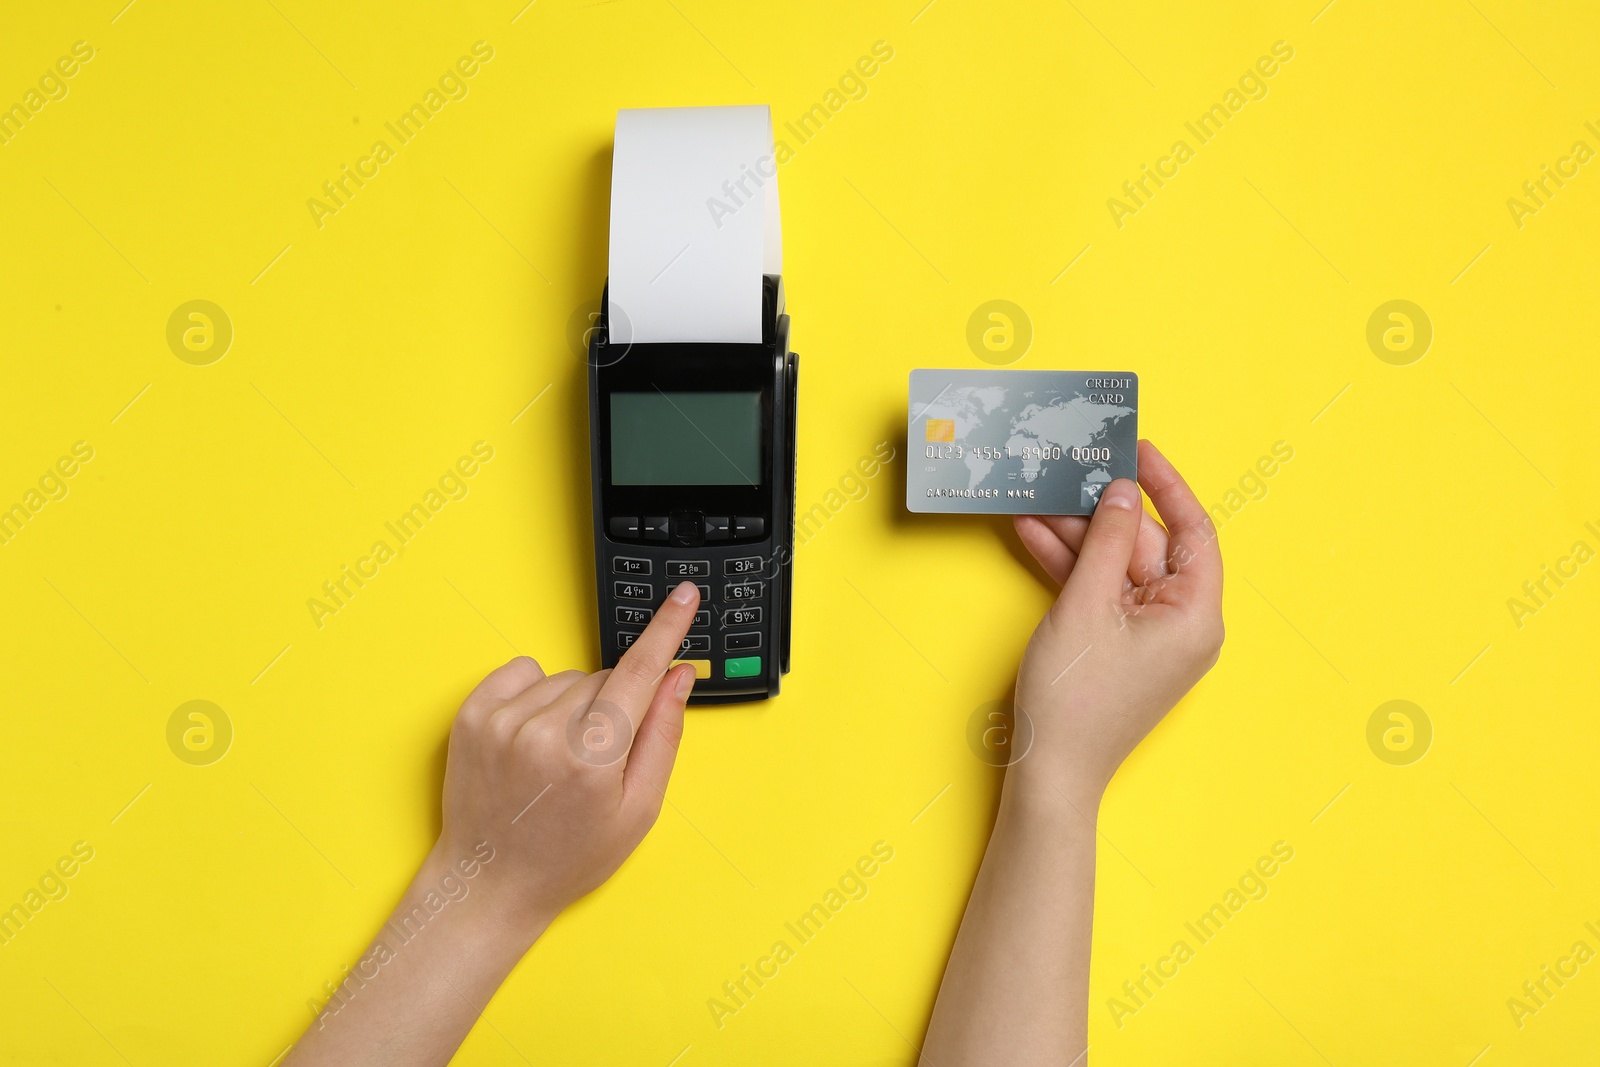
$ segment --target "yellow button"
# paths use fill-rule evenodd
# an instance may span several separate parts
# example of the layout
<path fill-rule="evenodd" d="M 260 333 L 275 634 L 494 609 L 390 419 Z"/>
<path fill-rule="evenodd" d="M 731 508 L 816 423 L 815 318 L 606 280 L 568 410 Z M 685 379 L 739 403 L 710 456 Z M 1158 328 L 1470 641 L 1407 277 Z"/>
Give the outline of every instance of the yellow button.
<path fill-rule="evenodd" d="M 711 677 L 711 661 L 703 659 L 679 659 L 673 661 L 672 666 L 676 666 L 685 663 L 693 665 L 696 679 L 706 679 Z"/>

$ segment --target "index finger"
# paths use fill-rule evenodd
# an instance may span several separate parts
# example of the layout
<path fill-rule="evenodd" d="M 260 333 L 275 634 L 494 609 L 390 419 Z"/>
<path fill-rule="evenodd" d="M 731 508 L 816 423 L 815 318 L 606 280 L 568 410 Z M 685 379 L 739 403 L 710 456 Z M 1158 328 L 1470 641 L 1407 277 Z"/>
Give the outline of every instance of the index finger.
<path fill-rule="evenodd" d="M 684 638 L 692 623 L 699 600 L 699 591 L 693 582 L 683 582 L 676 586 L 655 611 L 652 621 L 622 656 L 595 699 L 607 701 L 624 710 L 635 727 L 640 723 L 662 679 L 678 655 Z"/>
<path fill-rule="evenodd" d="M 1138 479 L 1169 532 L 1168 558 L 1170 571 L 1177 576 L 1180 584 L 1193 584 L 1207 597 L 1220 597 L 1222 582 L 1222 561 L 1215 527 L 1210 516 L 1180 474 L 1159 450 L 1148 440 L 1140 440 L 1138 447 Z"/>

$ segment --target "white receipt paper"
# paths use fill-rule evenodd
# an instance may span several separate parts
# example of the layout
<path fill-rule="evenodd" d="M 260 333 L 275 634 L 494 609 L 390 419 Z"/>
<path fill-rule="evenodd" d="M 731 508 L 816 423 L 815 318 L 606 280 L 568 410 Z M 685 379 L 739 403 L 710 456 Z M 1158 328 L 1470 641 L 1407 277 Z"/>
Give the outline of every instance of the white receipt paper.
<path fill-rule="evenodd" d="M 770 110 L 766 105 L 619 110 L 616 123 L 611 190 L 608 296 L 612 309 L 612 341 L 626 343 L 689 342 L 758 343 L 762 340 L 762 275 L 781 273 L 781 249 L 775 156 Z"/>

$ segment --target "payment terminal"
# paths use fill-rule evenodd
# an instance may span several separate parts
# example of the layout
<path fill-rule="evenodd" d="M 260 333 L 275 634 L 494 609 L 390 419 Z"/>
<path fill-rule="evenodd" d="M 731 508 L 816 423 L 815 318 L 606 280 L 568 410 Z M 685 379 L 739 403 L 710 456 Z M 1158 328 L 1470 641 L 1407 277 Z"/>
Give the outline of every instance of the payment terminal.
<path fill-rule="evenodd" d="M 797 357 L 789 348 L 789 320 L 776 256 L 776 170 L 766 107 L 641 109 L 619 112 L 613 170 L 611 253 L 608 283 L 589 340 L 588 359 L 593 510 L 600 647 L 604 666 L 614 666 L 679 581 L 695 582 L 701 603 L 678 658 L 694 665 L 697 679 L 691 703 L 714 705 L 776 696 L 789 665 L 794 495 Z"/>

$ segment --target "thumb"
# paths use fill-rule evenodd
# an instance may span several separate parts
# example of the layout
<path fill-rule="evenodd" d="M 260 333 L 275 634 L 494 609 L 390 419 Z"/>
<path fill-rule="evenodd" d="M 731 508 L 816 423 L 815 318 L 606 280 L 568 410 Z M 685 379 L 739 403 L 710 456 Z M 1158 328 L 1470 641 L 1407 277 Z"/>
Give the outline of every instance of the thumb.
<path fill-rule="evenodd" d="M 694 667 L 681 663 L 663 677 L 640 725 L 627 758 L 624 777 L 624 795 L 626 803 L 639 805 L 653 812 L 660 809 L 675 761 L 684 726 L 685 704 L 695 678 Z"/>
<path fill-rule="evenodd" d="M 1139 489 L 1131 480 L 1119 478 L 1111 482 L 1102 492 L 1095 512 L 1086 531 L 1077 562 L 1062 593 L 1062 601 L 1085 603 L 1110 599 L 1120 602 L 1143 516 L 1142 502 Z"/>

